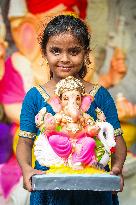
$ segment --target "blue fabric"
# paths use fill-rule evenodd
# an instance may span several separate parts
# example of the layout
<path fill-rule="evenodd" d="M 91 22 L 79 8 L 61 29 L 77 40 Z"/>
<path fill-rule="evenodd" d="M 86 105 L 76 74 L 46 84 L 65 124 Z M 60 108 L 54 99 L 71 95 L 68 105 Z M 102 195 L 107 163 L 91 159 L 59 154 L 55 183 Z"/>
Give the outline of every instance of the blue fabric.
<path fill-rule="evenodd" d="M 30 205 L 84 205 L 117 205 L 119 204 L 118 200 L 117 195 L 112 196 L 112 192 L 104 192 L 82 191 L 60 191 L 56 190 L 58 191 L 33 191 L 31 194 L 30 201 Z M 44 99 L 37 89 L 34 86 L 27 94 L 24 100 L 21 112 L 20 127 L 21 130 L 29 132 L 33 132 L 38 134 L 39 132 L 36 127 L 35 122 L 35 115 L 44 107 L 46 107 L 47 111 L 52 114 L 54 115 L 55 113 L 52 108 Z M 86 112 L 89 114 L 96 120 L 96 116 L 95 109 L 98 107 L 103 111 L 106 117 L 106 121 L 112 124 L 114 128 L 115 129 L 120 128 L 120 124 L 118 118 L 117 111 L 113 100 L 109 93 L 105 88 L 101 87 L 100 87 L 95 96 L 94 100 L 91 105 L 88 111 Z M 49 168 L 41 166 L 36 160 L 35 167 L 36 169 L 41 170 L 46 170 Z"/>
<path fill-rule="evenodd" d="M 102 192 L 84 191 L 62 191 L 56 190 L 58 191 L 35 191 L 31 193 L 30 202 L 31 205 L 113 205 L 112 200 L 112 193 L 110 192 Z M 117 199 L 117 194 L 116 197 Z M 113 204 L 116 205 L 118 204 Z"/>
<path fill-rule="evenodd" d="M 120 124 L 117 113 L 117 110 L 114 102 L 113 99 L 108 91 L 104 87 L 100 87 L 95 96 L 95 98 L 90 107 L 88 111 L 86 112 L 89 114 L 96 120 L 96 116 L 95 109 L 98 107 L 103 111 L 106 117 L 106 121 L 110 123 L 114 128 L 115 129 L 120 128 Z"/>

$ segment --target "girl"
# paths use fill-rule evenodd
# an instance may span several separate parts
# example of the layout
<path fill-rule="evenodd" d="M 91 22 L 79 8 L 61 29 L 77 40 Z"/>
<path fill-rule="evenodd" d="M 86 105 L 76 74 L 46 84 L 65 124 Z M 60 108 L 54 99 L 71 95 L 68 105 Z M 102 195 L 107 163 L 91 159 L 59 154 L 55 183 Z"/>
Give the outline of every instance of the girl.
<path fill-rule="evenodd" d="M 32 168 L 31 163 L 31 157 L 32 149 L 35 138 L 35 136 L 39 134 L 39 130 L 35 127 L 35 117 L 40 110 L 45 106 L 49 113 L 55 115 L 55 113 L 47 100 L 54 95 L 54 90 L 56 83 L 60 80 L 69 76 L 73 76 L 79 79 L 85 87 L 85 92 L 94 96 L 94 100 L 89 108 L 88 112 L 96 121 L 96 116 L 95 109 L 98 107 L 104 112 L 107 122 L 111 123 L 115 129 L 116 143 L 116 151 L 112 160 L 112 165 L 111 174 L 113 174 L 121 176 L 121 191 L 123 186 L 122 169 L 126 155 L 126 147 L 122 135 L 115 105 L 112 98 L 106 89 L 98 85 L 94 85 L 86 82 L 83 79 L 86 73 L 86 63 L 89 63 L 88 56 L 90 49 L 90 37 L 87 26 L 80 19 L 70 15 L 60 15 L 51 20 L 45 28 L 41 41 L 41 48 L 44 55 L 47 60 L 52 76 L 51 80 L 42 86 L 34 87 L 28 92 L 24 100 L 21 113 L 20 124 L 20 137 L 17 148 L 17 158 L 22 170 L 24 181 L 24 187 L 31 192 L 30 205 L 47 205 L 51 204 L 58 205 L 62 204 L 66 205 L 74 204 L 81 205 L 79 204 L 106 205 L 112 205 L 114 200 L 115 204 L 118 204 L 117 196 L 112 197 L 112 193 L 110 192 L 75 191 L 32 191 L 31 180 L 32 175 L 37 174 L 42 174 L 46 170 L 50 168 L 41 166 L 36 160 L 35 165 L 35 169 Z"/>

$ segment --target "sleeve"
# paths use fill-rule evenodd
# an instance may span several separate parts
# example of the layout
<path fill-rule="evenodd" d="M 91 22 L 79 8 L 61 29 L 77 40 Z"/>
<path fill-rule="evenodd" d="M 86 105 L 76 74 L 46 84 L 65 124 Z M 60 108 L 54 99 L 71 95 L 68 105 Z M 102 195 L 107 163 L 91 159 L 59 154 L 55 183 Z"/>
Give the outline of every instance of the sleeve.
<path fill-rule="evenodd" d="M 37 104 L 37 95 L 36 88 L 33 88 L 29 90 L 24 99 L 22 106 L 20 118 L 20 129 L 19 136 L 22 137 L 29 138 L 34 140 L 36 136 L 38 130 L 35 123 L 35 117 L 38 111 Z"/>
<path fill-rule="evenodd" d="M 117 110 L 113 99 L 108 91 L 103 87 L 101 87 L 98 91 L 95 97 L 96 103 L 97 105 L 103 112 L 105 115 L 107 123 L 108 121 L 114 128 L 114 132 L 116 137 L 117 136 L 122 135 L 123 132 L 122 132 L 119 119 L 118 118 Z"/>

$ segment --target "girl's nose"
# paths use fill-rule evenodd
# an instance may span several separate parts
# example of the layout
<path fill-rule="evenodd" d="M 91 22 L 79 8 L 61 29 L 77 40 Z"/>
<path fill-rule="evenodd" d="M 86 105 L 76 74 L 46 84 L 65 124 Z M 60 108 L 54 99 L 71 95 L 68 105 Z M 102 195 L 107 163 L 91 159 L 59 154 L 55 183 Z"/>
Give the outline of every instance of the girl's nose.
<path fill-rule="evenodd" d="M 63 53 L 61 56 L 61 62 L 65 62 L 63 63 L 67 62 L 65 63 L 69 62 L 69 57 L 67 53 Z"/>

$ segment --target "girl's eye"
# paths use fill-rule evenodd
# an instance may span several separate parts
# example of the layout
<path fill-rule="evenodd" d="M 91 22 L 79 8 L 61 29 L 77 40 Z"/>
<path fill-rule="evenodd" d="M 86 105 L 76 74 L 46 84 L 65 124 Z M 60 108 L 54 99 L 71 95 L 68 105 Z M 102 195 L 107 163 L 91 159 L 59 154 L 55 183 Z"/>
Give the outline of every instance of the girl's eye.
<path fill-rule="evenodd" d="M 59 55 L 60 53 L 60 49 L 58 48 L 51 48 L 51 52 L 55 55 Z"/>
<path fill-rule="evenodd" d="M 70 50 L 69 48 L 69 53 L 73 56 L 75 56 L 79 54 L 80 53 L 80 49 L 78 48 L 71 48 Z"/>

